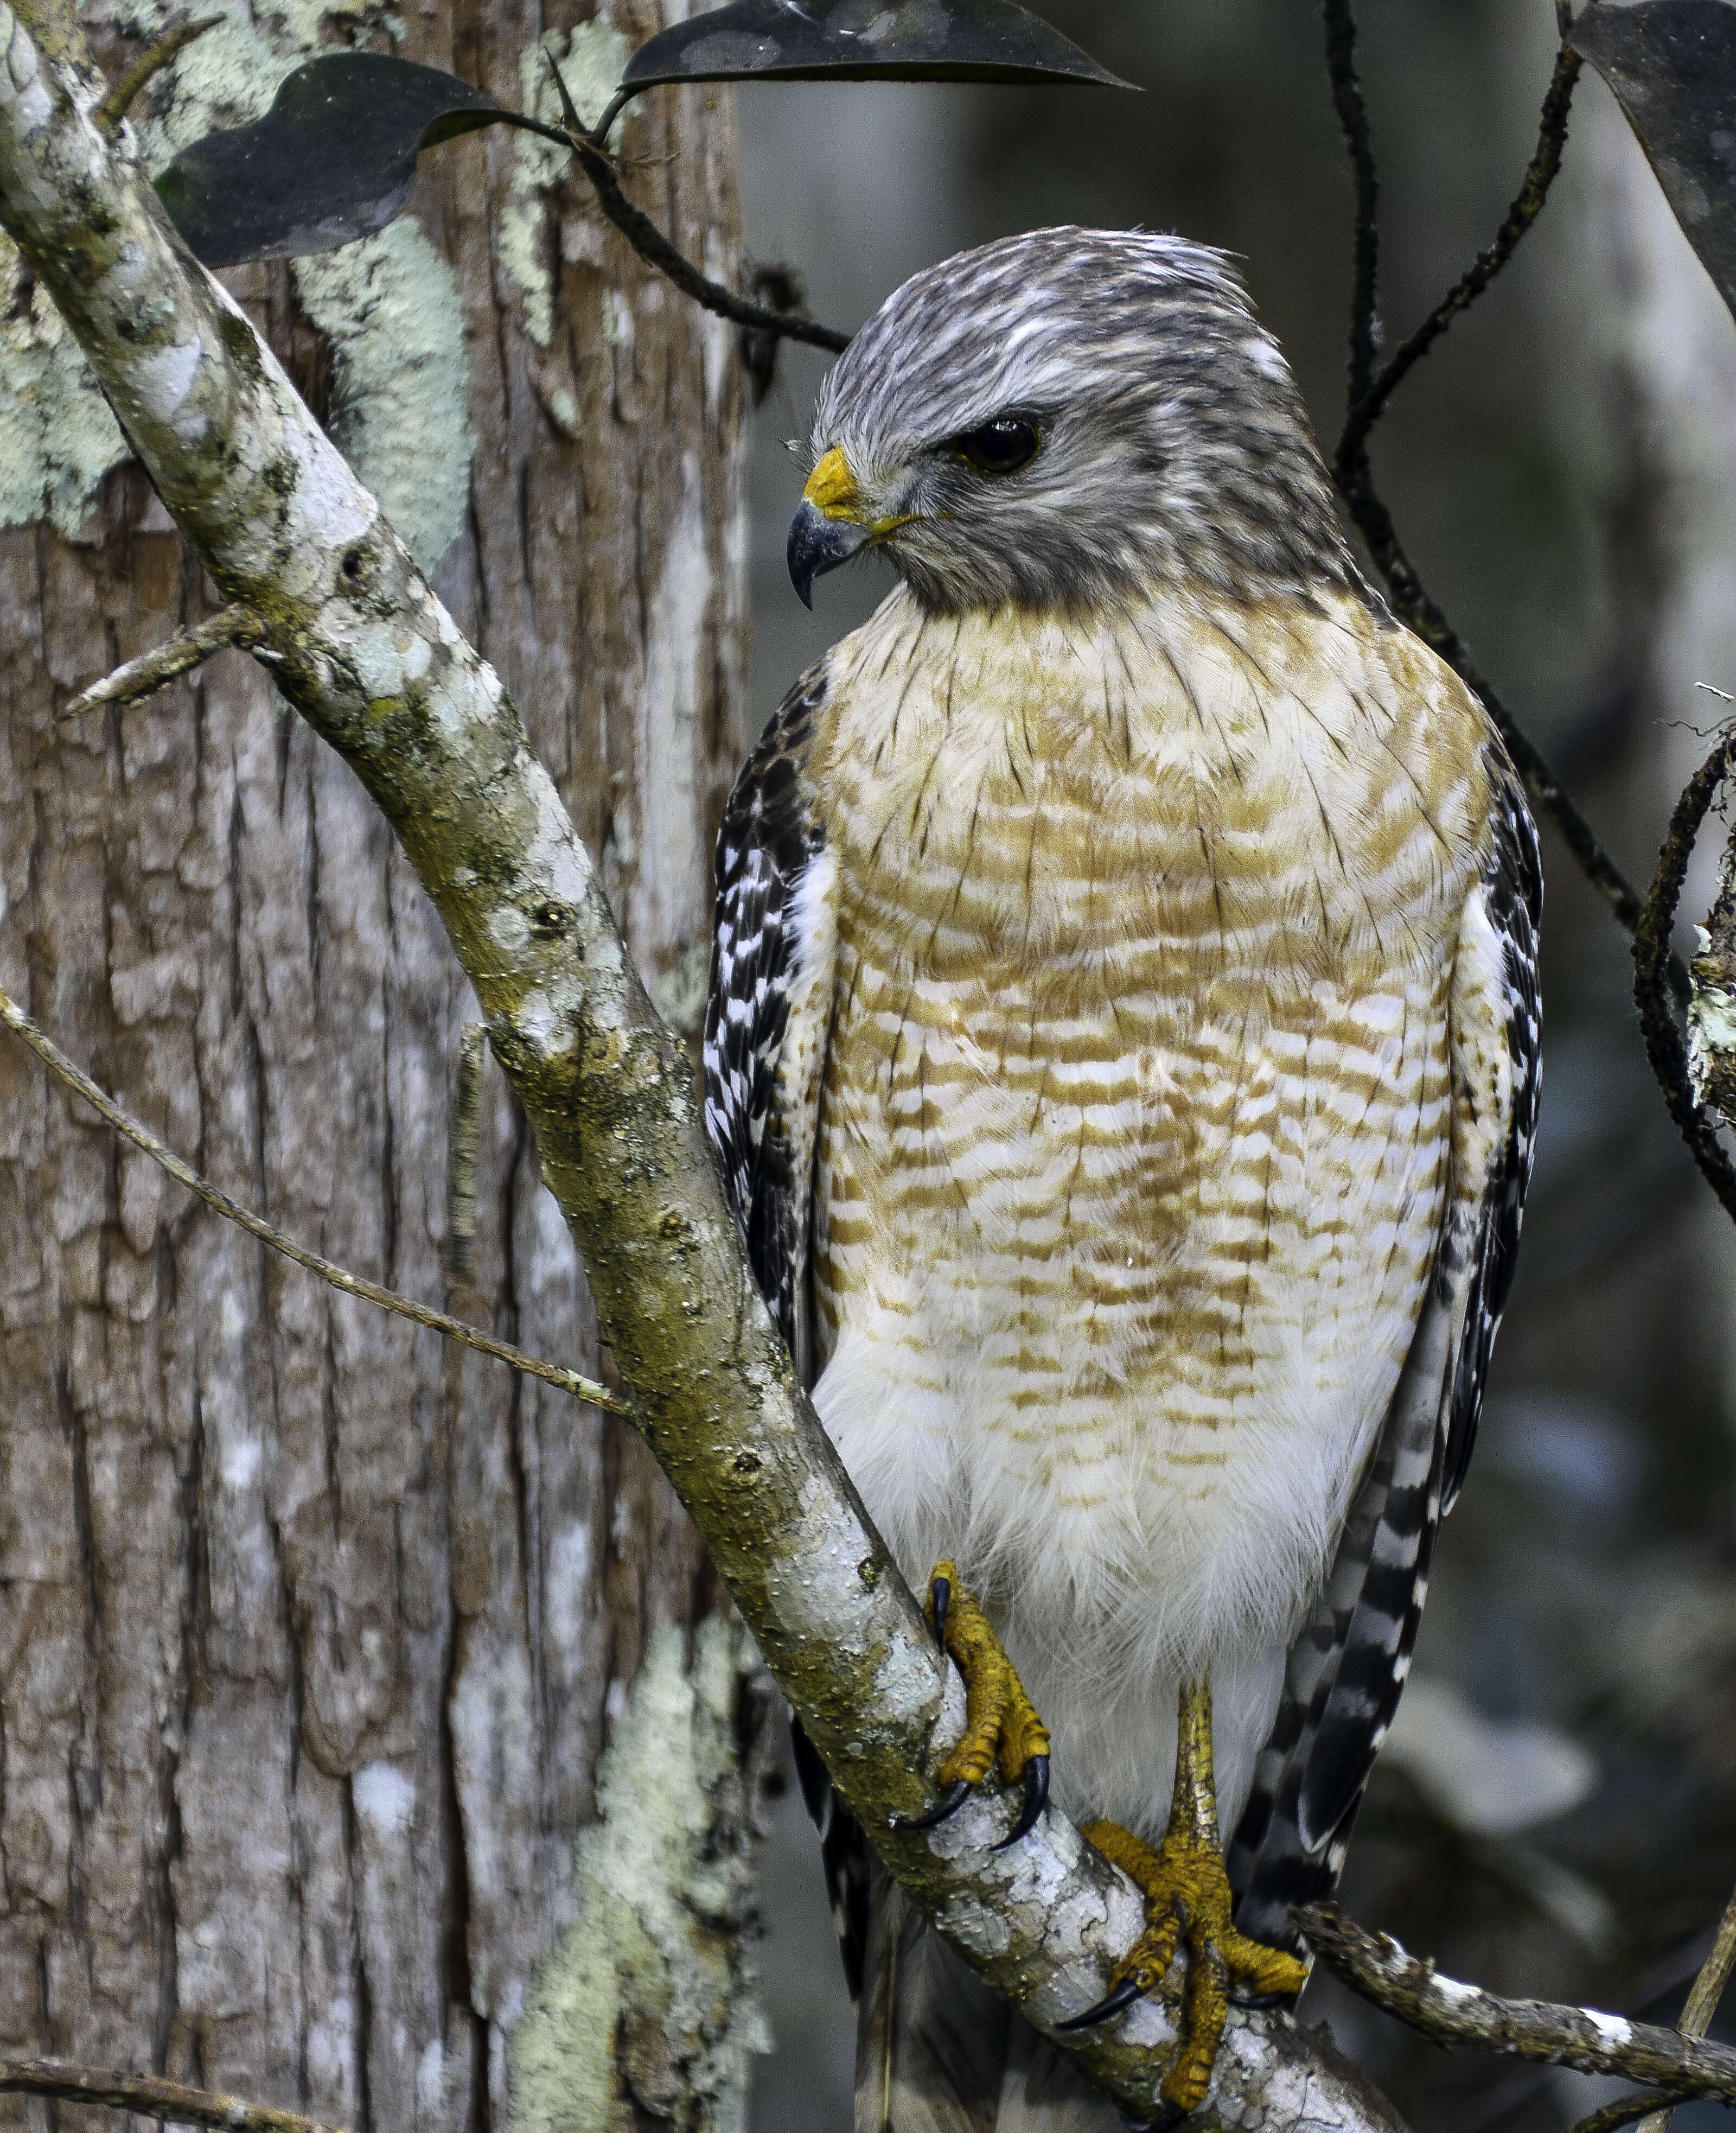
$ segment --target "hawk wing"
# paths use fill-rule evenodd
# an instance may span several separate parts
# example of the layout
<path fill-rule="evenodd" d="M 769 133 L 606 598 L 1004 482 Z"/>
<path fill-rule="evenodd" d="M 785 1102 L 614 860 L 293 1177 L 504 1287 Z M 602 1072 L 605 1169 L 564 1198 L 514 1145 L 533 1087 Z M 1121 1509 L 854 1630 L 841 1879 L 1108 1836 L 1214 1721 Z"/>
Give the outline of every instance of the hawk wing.
<path fill-rule="evenodd" d="M 1358 1490 L 1326 1586 L 1290 1654 L 1281 1707 L 1229 1855 L 1240 1930 L 1267 1944 L 1297 1948 L 1291 1907 L 1320 1899 L 1335 1885 L 1354 1820 L 1408 1671 L 1440 1519 L 1458 1495 L 1474 1441 L 1492 1345 L 1512 1280 L 1523 1200 L 1532 1168 L 1539 1085 L 1541 1027 L 1536 941 L 1543 884 L 1534 825 L 1505 759 L 1496 767 L 1490 855 L 1464 912 L 1449 1004 L 1453 1128 L 1448 1201 L 1437 1257 L 1409 1354 L 1368 1470 Z"/>
<path fill-rule="evenodd" d="M 805 1384 L 813 1379 L 809 1264 L 812 1219 L 812 1173 L 820 1086 L 829 1038 L 835 956 L 834 874 L 805 767 L 828 682 L 823 662 L 802 677 L 772 718 L 734 786 L 719 837 L 713 949 L 703 1049 L 706 1124 L 757 1280 Z M 802 1794 L 820 1832 L 824 1870 L 852 1997 L 859 1997 L 868 1932 L 870 1849 L 799 1725 L 792 1721 L 792 1737 Z"/>
<path fill-rule="evenodd" d="M 816 714 L 826 695 L 824 665 L 804 676 L 774 715 L 739 776 L 725 812 L 717 850 L 714 936 L 703 1047 L 706 1128 L 724 1171 L 726 1192 L 762 1291 L 805 1384 L 811 1381 L 808 1265 L 817 1096 L 829 1029 L 834 946 L 830 864 L 806 765 Z"/>

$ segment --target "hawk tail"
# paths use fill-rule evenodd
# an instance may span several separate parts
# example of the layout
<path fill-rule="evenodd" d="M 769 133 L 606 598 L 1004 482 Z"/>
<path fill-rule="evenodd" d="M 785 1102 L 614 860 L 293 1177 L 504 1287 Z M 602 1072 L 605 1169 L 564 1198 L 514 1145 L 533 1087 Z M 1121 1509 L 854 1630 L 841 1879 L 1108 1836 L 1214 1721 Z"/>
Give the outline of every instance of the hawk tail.
<path fill-rule="evenodd" d="M 915 1909 L 876 1861 L 870 1872 L 867 1943 L 859 1996 L 854 2133 L 1125 2133 L 1126 2122 L 1112 2102 L 1084 2080 L 1057 2051 L 1009 2010 Z"/>

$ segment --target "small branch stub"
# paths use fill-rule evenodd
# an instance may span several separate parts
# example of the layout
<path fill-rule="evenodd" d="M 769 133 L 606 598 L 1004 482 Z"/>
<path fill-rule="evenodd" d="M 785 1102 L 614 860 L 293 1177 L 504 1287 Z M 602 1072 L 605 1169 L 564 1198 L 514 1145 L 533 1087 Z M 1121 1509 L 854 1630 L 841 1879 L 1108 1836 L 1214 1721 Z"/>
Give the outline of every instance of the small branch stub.
<path fill-rule="evenodd" d="M 124 664 L 68 701 L 55 715 L 55 724 L 70 723 L 94 709 L 134 703 L 152 694 L 228 648 L 253 649 L 262 643 L 263 626 L 250 609 L 238 604 L 227 606 L 203 622 L 180 632 L 164 644 Z"/>

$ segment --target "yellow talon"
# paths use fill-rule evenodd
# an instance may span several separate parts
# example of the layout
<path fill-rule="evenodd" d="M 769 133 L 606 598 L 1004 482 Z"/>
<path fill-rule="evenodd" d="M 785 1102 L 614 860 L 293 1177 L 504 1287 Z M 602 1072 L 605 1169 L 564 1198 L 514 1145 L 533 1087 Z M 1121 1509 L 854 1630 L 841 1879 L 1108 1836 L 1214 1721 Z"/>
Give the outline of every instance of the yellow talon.
<path fill-rule="evenodd" d="M 1139 1887 L 1147 1903 L 1147 1929 L 1114 1972 L 1104 2001 L 1063 2027 L 1082 2027 L 1118 2009 L 1128 1985 L 1140 1996 L 1160 1988 L 1180 1945 L 1187 1952 L 1179 2051 L 1159 2088 L 1161 2099 L 1183 2114 L 1196 2110 L 1205 2097 L 1227 2018 L 1229 1990 L 1233 1983 L 1261 1996 L 1294 1996 L 1306 1981 L 1306 1967 L 1294 1956 L 1246 1938 L 1231 1924 L 1232 1897 L 1219 1843 L 1213 1768 L 1209 1683 L 1203 1679 L 1184 1683 L 1180 1696 L 1176 1781 L 1169 1824 L 1156 1849 L 1118 1824 L 1101 1820 L 1084 1827 L 1082 1834 Z"/>
<path fill-rule="evenodd" d="M 945 1798 L 933 1813 L 903 1825 L 911 1830 L 933 1826 L 963 1805 L 970 1789 L 984 1782 L 993 1767 L 1007 1785 L 1023 1782 L 1025 1802 L 1012 1831 L 997 1849 L 1019 1841 L 1033 1827 L 1046 1800 L 1051 1739 L 980 1604 L 959 1578 L 955 1563 L 947 1559 L 936 1565 L 930 1583 L 930 1617 L 942 1646 L 957 1664 L 966 1687 L 967 1720 L 964 1735 L 937 1775 Z"/>

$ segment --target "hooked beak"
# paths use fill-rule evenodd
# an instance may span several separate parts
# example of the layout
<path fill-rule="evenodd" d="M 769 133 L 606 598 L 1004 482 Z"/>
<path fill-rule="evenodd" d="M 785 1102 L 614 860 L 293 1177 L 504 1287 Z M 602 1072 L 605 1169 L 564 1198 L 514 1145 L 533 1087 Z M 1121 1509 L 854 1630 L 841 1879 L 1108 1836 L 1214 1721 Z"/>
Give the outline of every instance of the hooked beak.
<path fill-rule="evenodd" d="M 813 580 L 910 520 L 909 515 L 870 522 L 864 514 L 854 474 L 841 448 L 834 447 L 823 456 L 810 478 L 790 530 L 786 553 L 791 580 L 805 605 L 811 608 Z"/>

